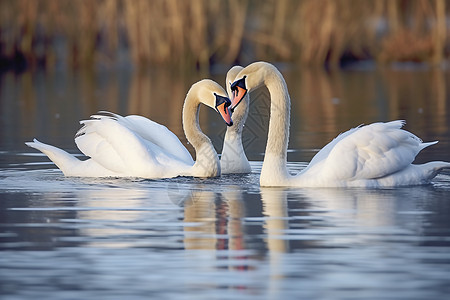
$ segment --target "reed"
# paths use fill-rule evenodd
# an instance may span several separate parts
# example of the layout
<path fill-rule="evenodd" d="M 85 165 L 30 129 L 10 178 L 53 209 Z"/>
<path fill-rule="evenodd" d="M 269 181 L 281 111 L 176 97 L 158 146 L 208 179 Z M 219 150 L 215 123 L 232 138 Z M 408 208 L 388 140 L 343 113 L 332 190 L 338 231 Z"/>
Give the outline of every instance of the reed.
<path fill-rule="evenodd" d="M 442 63 L 448 56 L 449 38 L 445 19 L 450 14 L 447 0 L 380 0 L 376 1 L 342 0 L 270 0 L 266 1 L 246 0 L 194 0 L 188 1 L 176 0 L 0 0 L 0 63 L 4 66 L 21 61 L 31 67 L 64 64 L 74 67 L 92 66 L 98 64 L 113 64 L 126 54 L 136 67 L 144 68 L 151 64 L 193 67 L 207 71 L 212 63 L 230 64 L 234 62 L 245 63 L 256 60 L 296 62 L 311 65 L 337 65 L 345 59 L 375 59 L 381 63 L 396 61 L 423 61 L 435 64 Z"/>

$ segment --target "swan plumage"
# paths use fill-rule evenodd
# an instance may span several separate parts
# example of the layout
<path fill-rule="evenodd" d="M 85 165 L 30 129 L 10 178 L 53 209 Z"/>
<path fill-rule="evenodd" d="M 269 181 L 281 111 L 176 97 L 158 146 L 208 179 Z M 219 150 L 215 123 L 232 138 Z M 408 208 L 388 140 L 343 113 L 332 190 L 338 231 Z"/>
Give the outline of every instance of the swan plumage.
<path fill-rule="evenodd" d="M 244 150 L 242 139 L 242 134 L 245 122 L 247 118 L 249 109 L 249 101 L 247 95 L 242 104 L 234 110 L 232 115 L 233 119 L 233 126 L 227 126 L 226 132 L 224 138 L 223 147 L 220 161 L 221 165 L 221 174 L 250 173 L 251 171 L 251 167 Z M 232 95 L 231 85 L 235 80 L 236 75 L 244 68 L 240 66 L 233 66 L 227 73 L 225 82 L 228 95 Z"/>
<path fill-rule="evenodd" d="M 260 180 L 261 186 L 331 187 L 345 187 L 349 186 L 366 187 L 387 187 L 424 184 L 429 183 L 443 168 L 450 168 L 450 163 L 438 161 L 421 164 L 412 164 L 417 154 L 423 149 L 438 142 L 423 143 L 421 139 L 409 132 L 402 129 L 405 121 L 380 122 L 354 128 L 341 134 L 328 144 L 316 154 L 307 167 L 295 176 L 290 175 L 286 166 L 290 119 L 290 99 L 286 84 L 282 75 L 273 65 L 263 62 L 256 62 L 241 70 L 232 86 L 233 93 L 232 110 L 238 105 L 248 92 L 262 85 L 266 85 L 271 97 L 271 106 L 268 138 Z"/>
<path fill-rule="evenodd" d="M 179 159 L 187 164 L 192 164 L 195 162 L 189 152 L 174 133 L 171 132 L 167 127 L 142 116 L 136 115 L 123 116 L 109 112 L 101 111 L 98 114 L 91 116 L 91 119 L 110 118 L 116 121 L 121 125 L 127 128 L 141 137 L 167 153 L 179 158 Z M 75 141 L 78 147 L 85 155 L 90 156 L 84 152 L 89 150 L 86 149 L 91 146 L 97 141 L 89 140 L 85 140 L 86 136 L 82 133 L 87 129 L 82 127 L 75 136 Z M 90 121 L 82 121 L 79 123 L 84 124 Z"/>
<path fill-rule="evenodd" d="M 75 141 L 81 152 L 90 158 L 82 161 L 61 149 L 35 140 L 26 144 L 46 154 L 61 170 L 67 176 L 96 177 L 119 177 L 168 178 L 179 176 L 214 177 L 220 175 L 220 166 L 218 157 L 209 138 L 201 132 L 198 121 L 198 114 L 200 102 L 218 111 L 229 125 L 231 125 L 231 115 L 228 109 L 229 103 L 226 92 L 216 83 L 210 80 L 203 80 L 194 84 L 188 92 L 183 107 L 183 126 L 187 139 L 195 149 L 198 156 L 195 163 L 188 151 L 174 134 L 164 126 L 141 116 L 129 116 L 123 117 L 114 113 L 103 112 L 93 115 L 90 119 L 81 121 L 82 126 L 75 136 Z"/>

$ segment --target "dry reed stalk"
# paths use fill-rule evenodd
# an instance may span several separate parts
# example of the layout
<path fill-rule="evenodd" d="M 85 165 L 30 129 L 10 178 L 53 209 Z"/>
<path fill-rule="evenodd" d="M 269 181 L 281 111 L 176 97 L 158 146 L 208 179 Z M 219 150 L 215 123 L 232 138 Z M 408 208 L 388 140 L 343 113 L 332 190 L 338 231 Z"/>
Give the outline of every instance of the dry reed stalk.
<path fill-rule="evenodd" d="M 228 11 L 226 15 L 230 17 L 229 19 L 232 26 L 221 26 L 224 32 L 218 35 L 219 37 L 223 37 L 223 41 L 219 42 L 220 46 L 226 45 L 229 47 L 223 46 L 227 49 L 223 59 L 225 63 L 232 63 L 239 55 L 239 51 L 241 47 L 244 36 L 245 29 L 245 25 L 247 17 L 248 1 L 246 0 L 230 0 L 229 4 L 227 7 Z M 232 9 L 236 7 L 239 7 L 239 9 Z"/>
<path fill-rule="evenodd" d="M 201 70 L 206 70 L 209 66 L 209 53 L 207 37 L 207 26 L 206 21 L 207 11 L 205 2 L 202 0 L 192 0 L 190 4 L 190 22 L 192 32 L 188 35 L 190 47 L 192 52 L 198 54 L 198 62 Z"/>
<path fill-rule="evenodd" d="M 391 1 L 386 1 L 385 4 L 387 7 L 387 19 L 389 23 L 389 29 L 391 34 L 393 35 L 397 33 L 399 29 L 400 25 L 399 22 L 400 21 L 398 9 L 398 0 L 389 0 Z"/>
<path fill-rule="evenodd" d="M 445 2 L 440 0 L 416 0 L 408 8 L 408 15 L 403 10 L 404 16 L 398 12 L 402 2 L 394 1 L 387 1 L 390 18 L 390 23 L 391 33 L 381 41 L 381 49 L 377 56 L 378 60 L 382 62 L 401 61 L 431 62 L 436 64 L 444 60 L 443 53 L 446 46 L 445 9 Z M 410 14 L 414 18 L 407 18 Z"/>
<path fill-rule="evenodd" d="M 443 51 L 445 48 L 445 42 L 447 33 L 446 30 L 446 19 L 445 12 L 446 6 L 444 0 L 435 0 L 436 22 L 436 29 L 433 35 L 434 47 L 434 51 L 432 59 L 431 59 L 434 64 L 440 63 L 443 59 Z"/>
<path fill-rule="evenodd" d="M 99 11 L 103 12 L 99 17 L 99 22 L 104 25 L 105 38 L 107 41 L 108 50 L 111 52 L 118 48 L 119 44 L 119 25 L 120 21 L 119 10 L 119 2 L 115 0 L 106 0 L 100 4 Z"/>
<path fill-rule="evenodd" d="M 328 0 L 314 1 L 311 0 L 302 2 L 298 9 L 297 16 L 302 21 L 297 22 L 297 34 L 292 30 L 292 40 L 297 43 L 300 49 L 300 61 L 306 64 L 315 64 L 319 65 L 323 64 L 327 61 L 333 65 L 337 65 L 343 54 L 347 51 L 352 53 L 356 56 L 364 56 L 364 51 L 372 44 L 373 40 L 374 34 L 367 34 L 371 32 L 370 26 L 372 18 L 373 8 L 369 2 L 345 0 L 340 0 L 332 1 Z"/>
<path fill-rule="evenodd" d="M 4 55 L 8 56 L 12 56 L 13 50 L 13 35 L 8 25 L 13 23 L 12 18 L 14 8 L 12 6 L 10 1 L 0 1 L 0 44 L 2 47 L 2 51 Z"/>
<path fill-rule="evenodd" d="M 20 12 L 18 19 L 19 25 L 22 30 L 22 37 L 20 42 L 18 46 L 20 51 L 25 55 L 27 59 L 31 60 L 33 59 L 32 50 L 32 43 L 35 26 L 37 22 L 37 9 L 38 1 L 19 0 L 18 5 L 18 9 Z"/>
<path fill-rule="evenodd" d="M 81 29 L 76 36 L 77 40 L 74 43 L 80 45 L 79 48 L 80 55 L 79 64 L 83 64 L 89 66 L 93 65 L 94 61 L 95 52 L 96 44 L 96 38 L 98 31 L 98 27 L 96 23 L 97 19 L 97 11 L 94 5 L 96 2 L 89 0 L 78 0 L 82 2 L 81 3 L 80 20 L 81 18 Z"/>
<path fill-rule="evenodd" d="M 176 0 L 77 0 L 0 0 L 0 58 L 12 59 L 20 54 L 32 66 L 43 60 L 50 66 L 56 59 L 55 43 L 67 45 L 68 59 L 73 66 L 91 66 L 121 47 L 127 46 L 133 63 L 139 67 L 146 67 L 149 63 L 196 67 L 207 71 L 211 62 L 230 63 L 241 60 L 262 60 L 300 61 L 306 64 L 322 65 L 327 62 L 336 66 L 347 53 L 356 57 L 375 57 L 384 62 L 400 59 L 410 59 L 431 61 L 437 63 L 445 59 L 444 51 L 449 44 L 445 20 L 449 10 L 445 0 L 422 0 L 410 1 L 390 0 L 368 1 L 342 0 L 285 0 L 275 1 L 233 0 L 219 1 L 197 0 L 190 1 Z M 376 24 L 385 21 L 387 25 L 387 31 L 376 31 Z"/>
<path fill-rule="evenodd" d="M 184 7 L 183 5 L 179 5 L 179 1 L 175 0 L 167 0 L 168 12 L 169 17 L 170 15 L 169 23 L 171 34 L 170 38 L 172 38 L 170 42 L 174 45 L 177 52 L 176 54 L 183 53 L 185 52 L 186 45 L 184 35 L 184 26 L 183 17 Z"/>

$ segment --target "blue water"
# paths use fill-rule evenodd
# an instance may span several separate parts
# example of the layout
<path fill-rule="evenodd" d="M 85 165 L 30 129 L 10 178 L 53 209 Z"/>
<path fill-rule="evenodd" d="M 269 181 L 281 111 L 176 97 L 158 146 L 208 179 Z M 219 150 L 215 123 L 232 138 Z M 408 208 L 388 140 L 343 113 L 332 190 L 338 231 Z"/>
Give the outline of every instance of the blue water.
<path fill-rule="evenodd" d="M 179 178 L 172 180 L 103 179 L 65 178 L 57 169 L 4 169 L 0 177 L 2 222 L 1 227 L 0 283 L 3 299 L 39 298 L 56 299 L 105 298 L 111 299 L 136 298 L 217 299 L 284 299 L 288 298 L 349 299 L 438 299 L 449 293 L 450 263 L 450 175 L 439 175 L 431 185 L 425 186 L 377 190 L 353 189 L 303 189 L 259 188 L 257 183 L 261 162 L 252 162 L 254 173 L 243 176 L 231 175 L 216 179 Z M 302 169 L 304 164 L 290 164 L 290 169 Z"/>
<path fill-rule="evenodd" d="M 137 113 L 130 104 L 136 92 L 124 93 L 129 86 L 120 86 L 118 94 L 110 94 L 119 102 L 100 100 L 112 87 L 107 82 L 93 86 L 93 95 L 80 88 L 77 99 L 77 76 L 72 80 L 46 75 L 37 79 L 3 77 L 0 120 L 4 129 L 0 136 L 0 294 L 3 299 L 445 299 L 450 293 L 450 170 L 438 175 L 430 185 L 375 190 L 369 189 L 333 189 L 260 188 L 258 183 L 265 138 L 266 105 L 263 99 L 244 131 L 244 139 L 253 170 L 249 175 L 228 175 L 212 179 L 180 178 L 160 180 L 118 179 L 67 178 L 43 155 L 25 146 L 23 142 L 35 137 L 78 154 L 72 138 L 79 126 L 76 122 L 101 108 L 125 114 Z M 450 161 L 450 103 L 446 90 L 447 74 L 443 71 L 440 84 L 427 73 L 420 72 L 395 75 L 353 71 L 336 74 L 301 73 L 299 90 L 292 88 L 293 110 L 288 168 L 294 173 L 304 168 L 317 150 L 341 131 L 360 124 L 393 119 L 406 119 L 410 130 L 426 140 L 441 140 L 438 144 L 420 154 L 418 162 L 438 159 Z M 148 116 L 166 125 L 183 139 L 177 114 L 152 106 L 165 96 L 161 94 L 150 101 Z M 223 129 L 213 116 L 202 111 L 202 127 L 213 139 L 219 151 Z M 410 87 L 422 92 L 407 101 Z M 137 95 L 146 95 L 146 80 L 141 78 L 144 83 Z M 315 82 L 318 86 L 314 90 L 308 82 Z M 370 96 L 361 98 L 364 89 Z M 294 80 L 287 73 L 288 84 Z"/>

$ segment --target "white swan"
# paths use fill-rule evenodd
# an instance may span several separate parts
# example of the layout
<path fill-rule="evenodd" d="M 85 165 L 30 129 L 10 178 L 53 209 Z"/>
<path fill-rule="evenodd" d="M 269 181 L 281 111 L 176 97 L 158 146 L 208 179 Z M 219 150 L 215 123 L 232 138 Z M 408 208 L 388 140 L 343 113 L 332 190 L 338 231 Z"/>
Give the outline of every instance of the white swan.
<path fill-rule="evenodd" d="M 137 177 L 154 179 L 159 178 L 169 178 L 179 176 L 214 177 L 220 175 L 220 165 L 218 156 L 209 138 L 201 131 L 198 121 L 198 116 L 201 103 L 217 110 L 228 125 L 232 125 L 231 115 L 229 109 L 230 102 L 224 89 L 214 81 L 205 79 L 192 85 L 186 96 L 183 108 L 183 128 L 188 141 L 194 148 L 197 156 L 195 164 L 187 150 L 175 135 L 165 127 L 141 116 L 130 116 L 124 117 L 110 113 L 93 115 L 90 120 L 86 120 L 79 122 L 84 125 L 75 136 L 75 141 L 78 147 L 89 159 L 82 161 L 63 150 L 40 142 L 36 140 L 25 143 L 29 146 L 41 151 L 51 159 L 66 176 L 93 177 Z"/>
<path fill-rule="evenodd" d="M 220 161 L 221 167 L 221 174 L 246 173 L 251 173 L 251 167 L 245 153 L 242 142 L 242 133 L 244 125 L 248 115 L 249 105 L 248 96 L 245 96 L 245 101 L 242 101 L 241 105 L 233 111 L 232 115 L 233 119 L 233 126 L 228 126 L 225 134 L 222 153 Z M 228 95 L 232 95 L 231 85 L 235 80 L 236 75 L 244 68 L 240 66 L 233 66 L 227 73 L 226 80 L 226 84 Z"/>
<path fill-rule="evenodd" d="M 426 147 L 437 142 L 424 143 L 417 137 L 411 133 L 400 128 L 404 125 L 404 121 L 396 121 L 385 123 L 377 123 L 352 129 L 340 135 L 327 145 L 314 156 L 308 167 L 295 176 L 291 176 L 286 168 L 290 118 L 290 99 L 286 83 L 282 75 L 273 65 L 263 62 L 256 62 L 246 67 L 236 76 L 237 80 L 232 85 L 233 94 L 232 101 L 232 110 L 236 107 L 245 95 L 252 90 L 262 85 L 266 86 L 270 93 L 271 99 L 271 105 L 268 138 L 260 179 L 261 186 L 331 187 L 345 187 L 349 186 L 368 187 L 385 187 L 426 184 L 443 168 L 450 168 L 450 163 L 437 161 L 419 165 L 412 164 L 417 154 Z"/>

